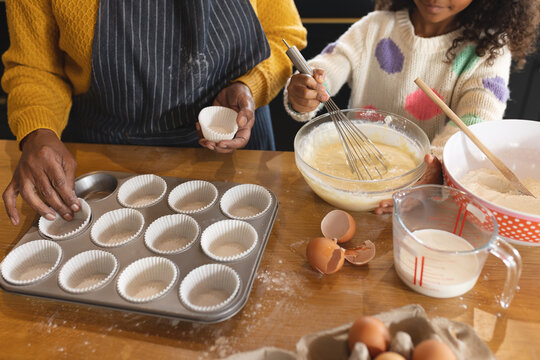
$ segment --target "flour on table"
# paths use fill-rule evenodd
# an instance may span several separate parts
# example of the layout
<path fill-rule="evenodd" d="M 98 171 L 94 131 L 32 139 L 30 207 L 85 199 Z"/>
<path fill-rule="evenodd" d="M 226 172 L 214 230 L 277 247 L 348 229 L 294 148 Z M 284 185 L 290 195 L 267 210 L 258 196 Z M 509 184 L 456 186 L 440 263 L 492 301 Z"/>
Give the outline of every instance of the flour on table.
<path fill-rule="evenodd" d="M 461 184 L 469 191 L 479 197 L 490 202 L 503 207 L 529 214 L 540 215 L 540 179 L 534 179 L 529 177 L 520 179 L 527 189 L 533 193 L 537 198 L 521 194 L 499 171 L 493 169 L 481 168 L 469 172 L 460 179 Z"/>

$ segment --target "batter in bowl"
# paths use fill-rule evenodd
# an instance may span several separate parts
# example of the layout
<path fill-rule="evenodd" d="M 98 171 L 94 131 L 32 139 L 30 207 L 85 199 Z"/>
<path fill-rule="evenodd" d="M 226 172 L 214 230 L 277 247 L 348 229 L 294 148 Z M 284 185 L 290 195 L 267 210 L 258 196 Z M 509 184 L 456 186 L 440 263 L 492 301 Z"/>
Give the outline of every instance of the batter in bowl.
<path fill-rule="evenodd" d="M 343 147 L 339 141 L 315 147 L 311 157 L 306 159 L 306 162 L 316 169 L 327 174 L 341 178 L 355 180 L 359 178 L 352 172 L 347 162 Z M 408 152 L 404 149 L 397 147 L 384 144 L 378 142 L 374 142 L 375 146 L 382 154 L 387 170 L 381 173 L 383 179 L 389 179 L 403 174 L 415 168 L 418 164 L 417 160 Z M 378 179 L 374 166 L 370 164 L 366 167 L 374 179 Z M 364 168 L 358 163 L 359 168 L 364 179 L 370 179 Z M 374 163 L 377 164 L 379 160 L 373 159 Z M 380 170 L 384 168 L 377 166 Z"/>

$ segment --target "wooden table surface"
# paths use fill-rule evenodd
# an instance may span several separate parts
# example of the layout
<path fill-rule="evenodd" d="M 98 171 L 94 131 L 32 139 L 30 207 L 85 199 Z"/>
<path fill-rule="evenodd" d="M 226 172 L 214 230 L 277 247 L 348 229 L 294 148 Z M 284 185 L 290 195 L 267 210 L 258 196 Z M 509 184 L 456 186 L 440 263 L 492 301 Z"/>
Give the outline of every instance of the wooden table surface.
<path fill-rule="evenodd" d="M 441 316 L 471 325 L 499 359 L 540 359 L 540 247 L 515 246 L 522 254 L 523 266 L 520 287 L 509 309 L 503 312 L 495 301 L 502 290 L 506 269 L 502 262 L 490 255 L 475 287 L 463 296 L 450 299 L 435 299 L 418 294 L 407 288 L 398 278 L 393 265 L 391 215 L 378 216 L 371 213 L 353 213 L 357 226 L 354 244 L 369 239 L 375 243 L 377 251 L 376 258 L 365 267 L 344 266 L 337 274 L 322 276 L 313 270 L 306 261 L 305 250 L 308 240 L 320 235 L 320 222 L 324 215 L 334 208 L 316 196 L 307 185 L 296 168 L 293 152 L 238 151 L 231 155 L 219 155 L 206 150 L 131 146 L 67 144 L 78 161 L 77 175 L 100 170 L 129 172 L 138 174 L 149 173 L 165 176 L 243 183 L 256 183 L 271 189 L 279 199 L 279 211 L 248 300 L 244 308 L 231 319 L 215 324 L 199 324 L 31 297 L 0 291 L 0 358 L 136 359 L 161 358 L 193 359 L 219 358 L 269 345 L 292 351 L 302 336 L 348 323 L 363 314 L 375 314 L 413 303 L 420 304 L 430 317 Z M 5 212 L 0 210 L 0 260 L 6 255 L 36 220 L 36 215 L 19 197 L 18 204 L 22 217 L 20 226 L 12 226 Z M 4 189 L 9 182 L 20 155 L 15 142 L 2 140 L 0 144 L 0 189 Z"/>

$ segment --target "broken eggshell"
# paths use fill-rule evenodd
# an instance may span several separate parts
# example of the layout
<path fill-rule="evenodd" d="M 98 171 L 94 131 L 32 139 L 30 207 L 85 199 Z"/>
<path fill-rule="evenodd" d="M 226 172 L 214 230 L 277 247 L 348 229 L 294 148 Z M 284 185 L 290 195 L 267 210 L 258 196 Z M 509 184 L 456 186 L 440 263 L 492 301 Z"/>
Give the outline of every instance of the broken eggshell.
<path fill-rule="evenodd" d="M 335 241 L 328 238 L 318 237 L 310 240 L 306 249 L 306 256 L 309 263 L 313 268 L 324 274 L 331 274 L 336 272 L 341 269 L 344 263 L 344 249 L 339 246 Z"/>
<path fill-rule="evenodd" d="M 324 237 L 335 240 L 339 243 L 343 243 L 348 241 L 354 236 L 356 229 L 356 224 L 353 218 L 350 214 L 345 211 L 341 210 L 332 210 L 324 217 L 321 223 L 321 230 L 324 236 Z"/>
<path fill-rule="evenodd" d="M 349 249 L 345 249 L 345 260 L 354 265 L 360 266 L 366 264 L 370 261 L 375 257 L 375 247 L 374 243 L 367 239 L 363 244 L 357 247 Z"/>

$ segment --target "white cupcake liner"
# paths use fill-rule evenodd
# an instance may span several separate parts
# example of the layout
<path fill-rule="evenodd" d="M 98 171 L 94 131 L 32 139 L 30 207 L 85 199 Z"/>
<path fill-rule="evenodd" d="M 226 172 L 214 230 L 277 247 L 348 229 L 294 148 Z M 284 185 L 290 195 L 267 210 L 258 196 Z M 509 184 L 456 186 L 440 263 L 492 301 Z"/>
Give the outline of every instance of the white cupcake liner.
<path fill-rule="evenodd" d="M 99 246 L 106 247 L 114 247 L 123 245 L 136 238 L 142 231 L 144 224 L 144 217 L 139 211 L 128 208 L 123 208 L 110 211 L 102 215 L 93 225 L 90 235 L 93 242 Z"/>
<path fill-rule="evenodd" d="M 145 174 L 143 175 L 139 175 L 132 178 L 123 183 L 119 189 L 117 196 L 118 201 L 122 206 L 132 208 L 142 208 L 151 206 L 157 203 L 164 197 L 167 187 L 165 180 L 158 176 L 153 174 Z"/>
<path fill-rule="evenodd" d="M 42 280 L 52 273 L 58 266 L 61 260 L 63 251 L 60 245 L 50 240 L 36 240 L 24 244 L 16 248 L 9 253 L 0 265 L 2 277 L 8 282 L 15 285 L 28 285 Z"/>
<path fill-rule="evenodd" d="M 130 302 L 137 303 L 142 303 L 154 300 L 162 296 L 171 289 L 178 277 L 178 270 L 176 266 L 172 261 L 162 257 L 147 257 L 138 260 L 132 263 L 123 270 L 118 279 L 117 284 L 117 290 L 121 297 Z"/>
<path fill-rule="evenodd" d="M 206 228 L 201 236 L 201 246 L 204 253 L 209 257 L 214 260 L 222 262 L 226 262 L 238 260 L 246 256 L 253 251 L 257 244 L 258 238 L 257 232 L 253 226 L 246 222 L 237 220 L 222 220 L 213 224 Z"/>
<path fill-rule="evenodd" d="M 168 201 L 170 208 L 177 212 L 188 214 L 200 212 L 209 208 L 216 202 L 218 195 L 218 190 L 212 183 L 200 180 L 191 180 L 183 183 L 175 187 L 169 194 Z"/>
<path fill-rule="evenodd" d="M 147 247 L 152 251 L 159 254 L 170 254 L 184 251 L 190 247 L 196 240 L 200 232 L 200 225 L 190 216 L 182 214 L 174 214 L 160 217 L 150 224 L 145 233 L 144 241 Z"/>
<path fill-rule="evenodd" d="M 110 281 L 115 274 L 118 268 L 118 262 L 115 256 L 108 252 L 100 250 L 90 250 L 78 254 L 66 262 L 59 271 L 58 280 L 59 285 L 64 291 L 77 294 L 90 292 L 103 286 Z"/>
<path fill-rule="evenodd" d="M 202 109 L 199 114 L 199 122 L 203 136 L 208 140 L 216 142 L 223 140 L 232 140 L 238 129 L 236 119 L 239 114 L 235 111 L 226 107 L 216 106 L 211 106 Z"/>
<path fill-rule="evenodd" d="M 240 278 L 236 271 L 230 267 L 222 264 L 207 264 L 194 269 L 183 280 L 179 288 L 179 295 L 182 302 L 186 307 L 194 311 L 203 312 L 213 312 L 225 308 L 232 301 L 239 291 L 240 287 Z"/>
<path fill-rule="evenodd" d="M 91 208 L 85 200 L 78 198 L 81 206 L 80 211 L 74 213 L 73 219 L 71 221 L 67 221 L 57 214 L 54 220 L 48 220 L 42 216 L 38 222 L 38 228 L 40 233 L 46 237 L 55 240 L 61 240 L 73 237 L 80 233 L 89 225 L 91 218 Z"/>
<path fill-rule="evenodd" d="M 261 215 L 269 209 L 272 202 L 272 198 L 270 192 L 261 186 L 253 184 L 242 184 L 231 188 L 225 192 L 220 201 L 220 206 L 223 213 L 228 217 L 241 220 L 246 220 L 255 218 Z"/>

